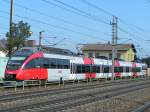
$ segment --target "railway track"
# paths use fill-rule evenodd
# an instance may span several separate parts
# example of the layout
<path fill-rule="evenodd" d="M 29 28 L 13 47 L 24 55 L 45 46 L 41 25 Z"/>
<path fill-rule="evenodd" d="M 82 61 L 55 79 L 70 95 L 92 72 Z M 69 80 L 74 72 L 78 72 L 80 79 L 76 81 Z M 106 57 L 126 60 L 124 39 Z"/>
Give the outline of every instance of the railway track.
<path fill-rule="evenodd" d="M 148 112 L 150 109 L 150 100 L 149 102 L 145 102 L 144 105 L 143 105 L 139 107 L 133 111 L 131 112 Z"/>
<path fill-rule="evenodd" d="M 82 91 L 81 88 L 79 92 L 79 87 L 73 90 L 75 91 L 67 89 L 69 90 L 67 92 L 71 94 L 70 95 L 62 96 L 64 97 L 48 98 L 47 100 L 31 103 L 29 103 L 25 105 L 20 105 L 15 107 L 15 106 L 10 108 L 0 109 L 0 111 L 5 112 L 16 112 L 20 111 L 20 112 L 24 110 L 24 112 L 41 112 L 52 111 L 52 112 L 64 110 L 64 109 L 74 107 L 76 106 L 85 104 L 99 100 L 103 100 L 109 98 L 126 93 L 141 89 L 145 88 L 150 86 L 150 82 L 146 80 L 146 81 L 137 82 L 131 83 L 128 82 L 120 84 L 118 83 L 119 84 L 118 87 L 112 87 L 108 89 L 97 89 L 101 87 L 98 86 L 98 84 L 96 89 L 96 87 L 94 88 L 89 86 L 90 89 L 92 89 L 92 91 L 87 90 L 85 93 L 84 90 L 89 88 L 85 88 L 84 87 Z M 58 93 L 60 94 L 64 94 L 65 92 L 61 92 L 63 93 Z M 73 93 L 76 91 L 78 91 L 77 93 Z"/>
<path fill-rule="evenodd" d="M 88 89 L 101 88 L 109 86 L 113 86 L 119 84 L 123 84 L 137 82 L 142 81 L 140 80 L 122 80 L 124 81 L 120 81 L 106 82 L 101 84 L 101 83 L 96 84 L 84 85 L 76 86 L 72 87 L 71 85 L 71 87 L 67 87 L 54 89 L 42 90 L 30 92 L 24 92 L 20 93 L 8 94 L 0 95 L 0 103 L 3 102 L 7 102 L 19 99 L 19 100 L 21 99 L 25 99 L 30 97 L 34 98 L 32 97 L 38 97 L 42 96 L 46 95 L 45 96 L 50 94 L 51 95 L 57 94 L 70 92 L 70 91 L 74 92 L 75 91 L 79 91 L 84 89 Z"/>

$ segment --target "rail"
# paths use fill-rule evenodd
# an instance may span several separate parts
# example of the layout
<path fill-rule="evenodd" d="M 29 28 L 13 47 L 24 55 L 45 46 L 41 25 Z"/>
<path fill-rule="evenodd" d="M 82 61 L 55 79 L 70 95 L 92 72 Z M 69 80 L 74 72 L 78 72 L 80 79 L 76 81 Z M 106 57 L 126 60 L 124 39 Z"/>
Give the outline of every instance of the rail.
<path fill-rule="evenodd" d="M 150 101 L 145 103 L 143 103 L 145 104 L 141 106 L 133 111 L 131 112 L 143 112 L 147 109 L 150 108 Z"/>
<path fill-rule="evenodd" d="M 25 80 L 23 81 L 22 82 L 22 86 L 24 91 L 25 87 L 34 86 L 39 86 L 40 89 L 41 85 L 41 81 L 39 80 Z"/>
<path fill-rule="evenodd" d="M 3 87 L 1 88 L 14 88 L 15 91 L 17 91 L 17 81 L 4 81 L 3 83 Z"/>

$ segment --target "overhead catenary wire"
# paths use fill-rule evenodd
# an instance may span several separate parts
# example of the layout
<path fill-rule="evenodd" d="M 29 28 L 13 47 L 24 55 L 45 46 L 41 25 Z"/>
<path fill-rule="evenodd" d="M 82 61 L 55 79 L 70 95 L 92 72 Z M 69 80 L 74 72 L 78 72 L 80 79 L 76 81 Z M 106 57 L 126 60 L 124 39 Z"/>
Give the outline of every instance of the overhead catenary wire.
<path fill-rule="evenodd" d="M 137 35 L 140 34 L 141 35 L 142 34 L 143 35 L 143 33 L 141 33 L 140 31 L 144 31 L 144 29 L 143 28 L 141 28 L 135 25 L 128 23 L 124 20 L 123 19 L 112 13 L 107 11 L 106 10 L 94 4 L 95 4 L 88 1 L 88 0 L 79 0 L 81 2 L 88 5 L 89 6 L 101 12 L 102 12 L 110 16 L 117 16 L 118 20 L 124 24 L 127 25 L 129 29 L 130 28 L 130 26 L 135 28 L 134 30 L 136 32 Z M 129 32 L 126 32 L 127 34 L 129 34 Z M 133 28 L 131 28 L 133 32 Z M 136 31 L 135 29 L 137 29 Z M 137 30 L 139 30 L 137 31 Z M 141 38 L 141 37 L 140 38 Z"/>
<path fill-rule="evenodd" d="M 69 36 L 68 34 L 67 35 L 61 32 L 57 32 L 57 30 L 52 30 L 52 29 L 47 30 L 51 32 L 57 32 L 57 34 L 63 35 L 65 38 L 67 37 L 68 39 L 67 39 L 69 41 L 69 43 L 66 43 L 71 45 L 75 43 L 79 43 L 79 41 L 75 40 L 75 37 L 74 37 L 75 36 L 70 34 Z M 0 29 L 2 29 L 2 28 L 6 30 L 8 30 L 8 28 L 5 27 L 5 28 L 1 26 L 1 28 Z M 5 16 L 1 16 L 2 18 L 5 18 Z M 40 33 L 37 30 L 36 33 Z M 5 19 L 9 19 L 9 17 Z M 5 13 L 6 14 L 8 15 L 8 13 Z M 35 31 L 34 31 L 34 34 L 35 34 Z M 4 33 L 3 34 L 5 35 Z M 73 40 L 71 41 L 71 40 Z M 70 43 L 70 42 L 72 42 Z M 4 13 L 4 12 L 3 12 Z M 38 36 L 38 35 L 37 36 Z"/>
<path fill-rule="evenodd" d="M 144 40 L 144 38 L 140 36 L 130 32 L 120 27 L 118 27 L 118 31 L 119 30 L 133 37 L 139 37 L 135 39 L 142 38 L 140 39 Z"/>
<path fill-rule="evenodd" d="M 67 31 L 71 32 L 84 36 L 86 36 L 87 39 L 87 37 L 90 38 L 99 39 L 99 38 L 89 34 L 82 33 L 78 31 L 75 31 L 71 29 L 60 26 L 51 24 L 40 20 L 35 19 L 22 16 L 14 14 L 14 16 L 28 20 L 38 23 L 39 23 L 50 26 L 54 28 L 56 28 Z M 5 11 L 0 10 L 0 12 L 8 14 L 10 13 Z M 101 40 L 106 41 L 106 40 L 101 38 Z"/>
<path fill-rule="evenodd" d="M 99 7 L 92 3 L 87 1 L 88 0 L 78 0 L 81 2 L 88 5 L 89 6 L 94 8 L 97 9 L 97 10 L 102 12 L 110 16 L 117 16 L 107 11 L 102 8 Z"/>
<path fill-rule="evenodd" d="M 108 36 L 112 36 L 110 35 L 109 34 L 95 29 L 91 28 L 78 24 L 76 24 L 72 22 L 67 21 L 67 20 L 56 17 L 49 15 L 46 14 L 40 11 L 30 8 L 24 6 L 17 3 L 14 4 L 19 7 L 30 11 L 38 14 L 49 18 L 50 19 L 51 19 L 55 20 L 60 21 L 67 24 L 80 28 L 83 28 L 87 30 L 101 33 Z M 8 3 L 10 2 L 6 1 L 4 1 Z"/>
<path fill-rule="evenodd" d="M 103 20 L 102 19 L 97 17 L 97 16 L 91 14 L 81 10 L 70 5 L 65 3 L 58 0 L 54 0 L 54 2 L 56 2 L 62 5 L 62 6 L 57 5 L 59 4 L 54 4 L 54 3 L 47 0 L 40 0 L 50 5 L 52 5 L 58 7 L 62 9 L 70 12 L 81 16 L 84 17 L 89 18 L 87 19 L 93 20 L 97 22 L 104 23 L 102 24 L 110 25 L 109 22 L 107 22 Z"/>
<path fill-rule="evenodd" d="M 82 14 L 86 14 L 87 16 L 91 16 L 91 14 L 88 13 L 79 9 L 78 9 L 72 6 L 62 2 L 58 0 L 54 0 L 55 2 L 57 2 L 63 5 L 82 13 Z M 86 1 L 86 0 L 83 0 L 84 3 L 87 3 L 89 5 L 93 6 L 93 7 L 97 8 L 99 10 L 103 11 L 104 13 L 107 13 L 107 14 L 112 16 L 113 14 L 106 11 L 104 9 L 97 7 L 96 6 Z M 46 0 L 41 0 L 50 4 L 55 5 L 55 6 L 59 6 L 58 5 Z M 124 30 L 122 30 L 122 28 L 119 29 L 124 32 L 123 32 L 131 35 L 131 33 Z M 65 20 L 59 19 L 60 20 L 66 23 L 68 23 L 67 21 L 64 21 Z M 38 12 L 39 13 L 43 15 L 46 15 L 40 12 Z M 26 9 L 31 10 L 32 9 L 26 8 L 25 6 L 24 8 L 26 8 Z M 32 10 L 32 11 L 37 12 L 36 10 Z M 17 6 L 24 7 L 20 5 Z M 106 35 L 106 33 L 102 33 Z M 64 7 L 61 7 L 61 8 L 64 8 Z M 57 19 L 54 17 L 54 19 Z M 106 23 L 107 25 L 108 23 Z M 135 37 L 135 34 L 134 34 Z M 57 18 L 58 19 L 58 18 Z M 105 23 L 105 22 L 104 23 Z M 70 24 L 70 23 L 69 23 Z M 79 26 L 80 27 L 80 26 Z M 132 35 L 133 35 L 133 34 Z"/>
<path fill-rule="evenodd" d="M 56 4 L 52 6 L 55 6 L 55 5 L 60 6 L 61 8 L 64 8 L 68 10 L 71 10 L 72 11 L 72 13 L 76 13 L 76 14 L 79 14 L 82 15 L 83 17 L 87 17 L 91 19 L 92 18 L 86 15 L 84 15 L 84 13 L 80 13 L 77 10 L 72 9 L 68 7 L 68 8 L 60 6 L 61 5 Z M 128 35 L 132 36 L 132 39 L 133 37 L 139 37 L 138 39 L 141 38 L 140 36 L 137 36 L 137 34 L 134 33 L 134 32 L 131 32 L 123 29 L 122 27 L 120 27 L 121 29 L 118 29 L 126 34 L 128 34 Z M 108 13 L 104 9 L 103 12 L 109 14 L 109 12 Z M 42 0 L 42 1 L 48 1 L 48 0 Z M 122 21 L 122 19 L 119 18 L 119 20 L 121 20 Z M 61 1 L 57 0 L 57 3 L 58 1 L 61 2 Z M 31 18 L 25 17 L 28 18 L 28 20 Z M 83 1 L 87 1 L 87 0 L 83 0 Z M 112 15 L 111 12 L 110 15 Z M 50 1 L 49 1 L 50 2 Z M 51 2 L 52 3 L 52 2 Z M 28 9 L 27 9 L 28 10 Z M 102 11 L 102 10 L 101 11 Z M 84 16 L 83 15 L 84 15 Z M 41 23 L 42 24 L 42 23 Z"/>
<path fill-rule="evenodd" d="M 141 28 L 132 24 L 128 23 L 125 21 L 121 19 L 118 20 L 123 24 L 126 25 L 129 30 L 130 28 L 130 31 L 133 31 L 136 35 L 140 35 L 140 37 L 144 37 L 148 37 L 148 35 L 146 36 L 146 31 L 145 33 L 144 29 Z"/>

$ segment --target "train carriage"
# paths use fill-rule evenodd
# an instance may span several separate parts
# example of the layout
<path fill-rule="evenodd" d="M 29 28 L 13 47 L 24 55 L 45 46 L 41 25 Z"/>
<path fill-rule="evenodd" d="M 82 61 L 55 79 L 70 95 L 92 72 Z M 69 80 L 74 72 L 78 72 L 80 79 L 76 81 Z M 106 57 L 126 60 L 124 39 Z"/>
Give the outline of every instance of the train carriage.
<path fill-rule="evenodd" d="M 62 54 L 47 52 L 43 51 L 45 50 L 40 50 L 37 48 L 23 48 L 17 52 L 9 59 L 5 72 L 5 79 L 8 80 L 41 80 L 46 81 L 46 80 L 50 81 L 69 80 L 74 80 L 79 79 L 77 80 L 96 78 L 111 78 L 112 76 L 112 60 L 110 60 L 94 58 L 87 57 L 75 55 Z M 130 76 L 135 77 L 145 74 L 143 69 L 147 68 L 146 67 L 142 67 L 146 64 L 131 62 L 127 62 L 123 61 L 115 60 L 114 77 L 120 78 L 121 77 L 126 77 Z"/>
<path fill-rule="evenodd" d="M 129 62 L 121 61 L 120 64 L 122 68 L 122 72 L 121 77 L 131 77 L 132 75 L 132 69 L 131 71 L 132 66 L 131 62 Z"/>
<path fill-rule="evenodd" d="M 103 71 L 103 66 L 101 65 L 104 65 L 104 60 L 102 59 L 94 59 L 95 64 L 94 62 L 95 66 L 93 66 L 93 67 L 94 70 L 92 70 L 96 72 L 96 78 L 105 78 L 107 76 Z"/>

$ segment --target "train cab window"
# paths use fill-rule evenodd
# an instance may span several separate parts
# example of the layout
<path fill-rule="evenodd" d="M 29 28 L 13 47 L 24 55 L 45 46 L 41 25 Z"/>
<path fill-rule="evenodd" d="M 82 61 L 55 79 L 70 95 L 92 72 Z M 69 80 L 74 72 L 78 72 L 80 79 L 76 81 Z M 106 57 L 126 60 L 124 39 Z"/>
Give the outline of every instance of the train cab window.
<path fill-rule="evenodd" d="M 25 60 L 9 60 L 7 64 L 7 69 L 10 70 L 15 70 L 19 69 L 22 65 L 24 61 Z"/>

